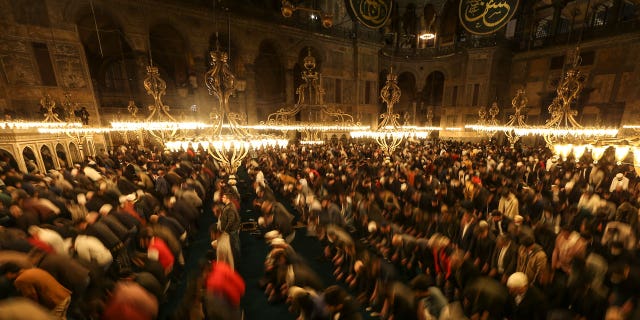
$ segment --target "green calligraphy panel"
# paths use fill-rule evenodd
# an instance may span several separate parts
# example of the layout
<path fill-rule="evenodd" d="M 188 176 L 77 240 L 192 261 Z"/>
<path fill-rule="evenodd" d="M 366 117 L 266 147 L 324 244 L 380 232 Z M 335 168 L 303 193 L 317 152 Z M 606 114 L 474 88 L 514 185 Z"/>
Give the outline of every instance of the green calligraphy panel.
<path fill-rule="evenodd" d="M 460 0 L 459 14 L 460 20 L 464 28 L 472 34 L 485 35 L 494 33 L 504 27 L 511 19 L 514 14 L 517 10 L 519 4 L 519 0 Z"/>
<path fill-rule="evenodd" d="M 384 26 L 389 19 L 392 9 L 392 0 L 348 0 L 352 15 L 362 24 L 373 29 L 378 29 Z"/>

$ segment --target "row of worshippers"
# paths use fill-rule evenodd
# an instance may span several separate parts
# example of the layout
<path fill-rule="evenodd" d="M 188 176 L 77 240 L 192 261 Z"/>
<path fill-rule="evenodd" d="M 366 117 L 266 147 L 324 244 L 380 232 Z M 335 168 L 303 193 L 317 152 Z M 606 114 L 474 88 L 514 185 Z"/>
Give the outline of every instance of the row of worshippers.
<path fill-rule="evenodd" d="M 271 248 L 265 259 L 264 270 L 264 275 L 260 282 L 261 287 L 264 288 L 268 301 L 272 303 L 285 301 L 289 306 L 289 310 L 300 319 L 309 319 L 326 320 L 330 319 L 351 320 L 360 320 L 362 317 L 358 302 L 342 287 L 337 285 L 325 286 L 320 277 L 302 256 L 284 239 L 282 234 L 276 229 L 265 232 L 265 239 Z"/>
<path fill-rule="evenodd" d="M 390 264 L 405 284 L 415 275 L 425 275 L 440 289 L 447 301 L 460 302 L 466 314 L 513 315 L 522 312 L 543 318 L 548 314 L 568 313 L 590 319 L 601 319 L 607 311 L 628 319 L 638 315 L 638 296 L 632 288 L 640 281 L 637 252 L 638 227 L 637 221 L 640 184 L 633 168 L 617 164 L 610 149 L 596 166 L 586 158 L 565 160 L 554 157 L 547 148 L 518 147 L 514 149 L 493 144 L 477 144 L 454 142 L 440 142 L 426 145 L 408 144 L 389 159 L 384 157 L 373 144 L 353 144 L 334 147 L 290 147 L 289 152 L 261 153 L 253 165 L 255 177 L 262 176 L 257 188 L 259 198 L 274 199 L 274 191 L 290 200 L 300 219 L 323 239 L 329 238 L 330 225 L 335 225 L 358 239 L 355 247 L 364 244 L 377 259 L 363 260 L 343 241 L 333 242 L 335 273 L 339 280 L 354 282 L 356 261 L 360 267 Z M 503 298 L 509 278 L 516 273 L 526 275 L 528 292 L 543 290 L 541 302 L 530 312 L 513 293 L 510 299 L 521 310 L 508 314 L 504 307 L 478 306 L 473 303 L 495 294 Z M 366 304 L 374 301 L 375 283 L 360 284 L 355 281 L 354 286 L 368 288 L 368 300 L 361 300 Z M 390 310 L 378 302 L 378 310 L 389 315 Z M 503 288 L 492 293 L 485 288 Z M 470 291 L 477 298 L 468 300 Z"/>
<path fill-rule="evenodd" d="M 1 175 L 0 210 L 0 281 L 3 288 L 0 292 L 0 315 L 13 319 L 46 319 L 45 314 L 54 314 L 56 318 L 64 319 L 66 314 L 76 319 L 153 319 L 158 316 L 159 306 L 166 300 L 167 294 L 176 288 L 184 266 L 184 250 L 197 230 L 203 226 L 198 225 L 203 200 L 210 193 L 218 171 L 213 162 L 204 155 L 192 156 L 122 147 L 111 154 L 103 153 L 69 169 L 51 170 L 46 173 L 23 174 L 15 168 L 3 168 Z"/>

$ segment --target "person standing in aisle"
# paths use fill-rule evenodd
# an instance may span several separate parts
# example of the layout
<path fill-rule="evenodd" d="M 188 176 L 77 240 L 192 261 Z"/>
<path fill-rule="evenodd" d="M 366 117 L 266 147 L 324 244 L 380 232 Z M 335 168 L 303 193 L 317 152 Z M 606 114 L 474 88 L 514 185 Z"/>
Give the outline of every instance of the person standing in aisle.
<path fill-rule="evenodd" d="M 221 232 L 226 232 L 229 236 L 231 246 L 235 262 L 238 263 L 240 256 L 240 245 L 239 232 L 241 225 L 241 220 L 236 203 L 232 200 L 235 193 L 231 190 L 225 190 L 221 198 L 224 205 L 219 220 L 218 227 Z"/>

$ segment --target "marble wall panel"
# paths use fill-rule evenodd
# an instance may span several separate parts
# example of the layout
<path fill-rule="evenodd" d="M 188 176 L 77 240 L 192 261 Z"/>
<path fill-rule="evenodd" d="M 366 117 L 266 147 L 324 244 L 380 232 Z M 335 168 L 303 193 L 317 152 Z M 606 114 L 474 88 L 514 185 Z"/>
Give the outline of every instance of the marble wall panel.
<path fill-rule="evenodd" d="M 549 59 L 547 58 L 537 58 L 539 59 L 534 59 L 529 61 L 527 76 L 528 79 L 534 78 L 538 79 L 544 77 L 544 75 L 548 72 L 549 68 Z"/>
<path fill-rule="evenodd" d="M 594 76 L 590 86 L 594 90 L 589 93 L 589 103 L 605 103 L 610 101 L 614 83 L 616 76 L 615 74 L 603 74 L 599 75 Z"/>
<path fill-rule="evenodd" d="M 0 57 L 0 68 L 2 68 L 2 72 L 6 78 L 7 82 L 11 85 L 25 85 L 30 86 L 39 84 L 39 80 L 37 76 L 37 69 L 34 65 L 31 56 L 26 54 L 2 54 Z"/>

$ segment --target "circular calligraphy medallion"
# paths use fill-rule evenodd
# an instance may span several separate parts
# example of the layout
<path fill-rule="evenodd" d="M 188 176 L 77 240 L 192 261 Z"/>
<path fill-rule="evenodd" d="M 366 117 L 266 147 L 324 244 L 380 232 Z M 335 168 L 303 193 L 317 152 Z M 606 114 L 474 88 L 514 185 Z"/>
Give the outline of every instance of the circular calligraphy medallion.
<path fill-rule="evenodd" d="M 389 19 L 392 9 L 393 0 L 349 0 L 351 14 L 361 23 L 367 27 L 373 29 L 378 29 L 385 25 Z"/>
<path fill-rule="evenodd" d="M 460 0 L 459 13 L 460 20 L 464 28 L 472 34 L 485 35 L 494 33 L 504 27 L 511 19 L 517 10 L 519 2 L 519 0 Z"/>

